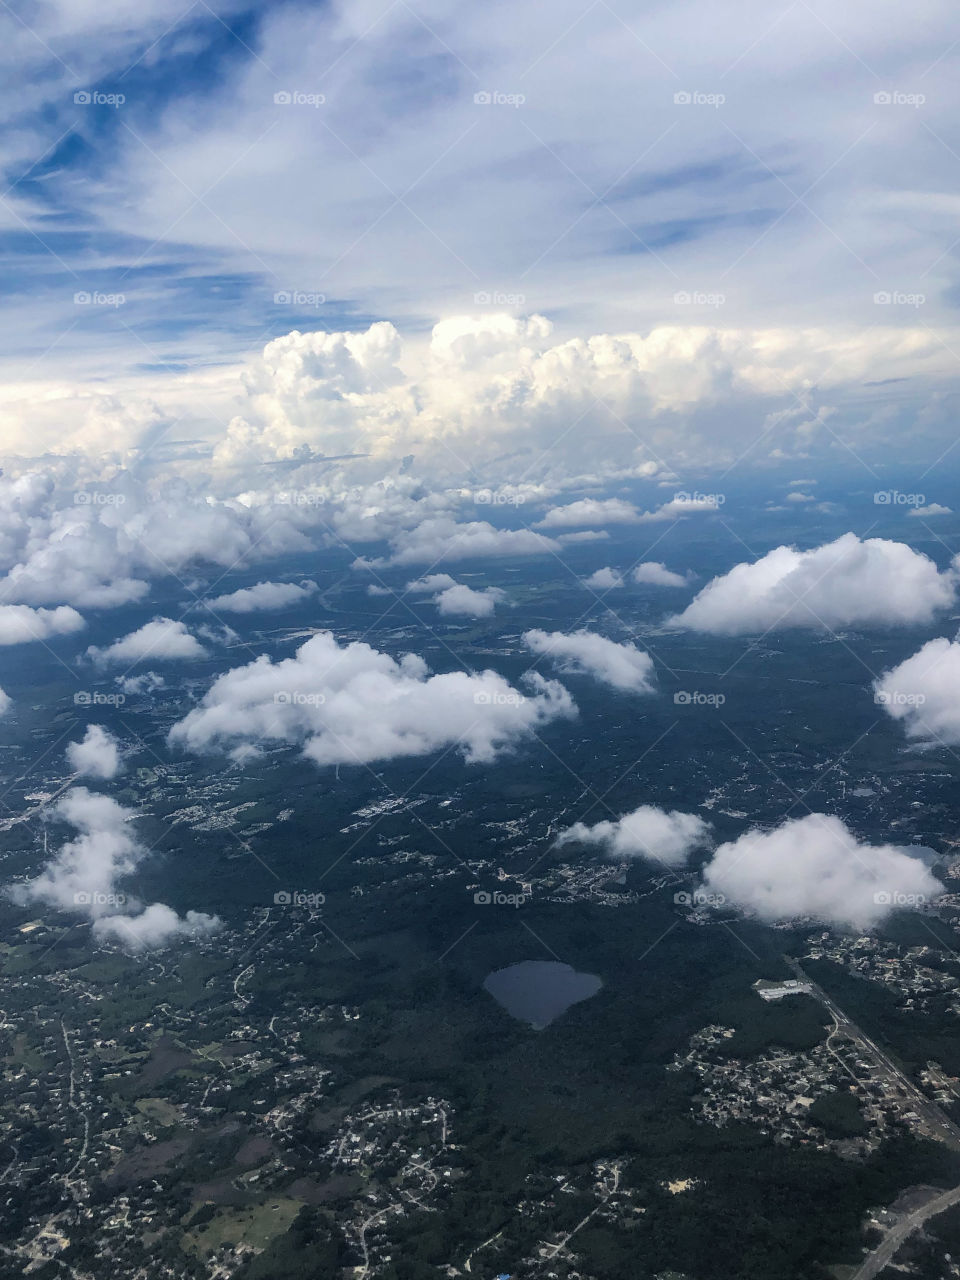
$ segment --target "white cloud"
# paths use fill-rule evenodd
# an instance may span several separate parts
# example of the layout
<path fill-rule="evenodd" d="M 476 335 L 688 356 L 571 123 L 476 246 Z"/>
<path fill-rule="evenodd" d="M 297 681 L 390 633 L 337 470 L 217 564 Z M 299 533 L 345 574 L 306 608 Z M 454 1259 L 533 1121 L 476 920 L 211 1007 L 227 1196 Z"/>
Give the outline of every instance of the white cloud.
<path fill-rule="evenodd" d="M 495 587 L 478 590 L 457 582 L 450 574 L 438 573 L 407 583 L 406 591 L 414 593 L 427 592 L 435 593 L 432 598 L 442 616 L 462 616 L 478 618 L 493 616 L 496 605 L 506 599 L 506 593 Z"/>
<path fill-rule="evenodd" d="M 89 724 L 82 741 L 68 744 L 66 754 L 69 766 L 77 775 L 103 779 L 112 779 L 118 773 L 120 765 L 119 745 L 115 737 L 101 725 Z"/>
<path fill-rule="evenodd" d="M 897 906 L 909 906 L 931 899 L 944 890 L 923 863 L 903 848 L 891 845 L 871 846 L 860 842 L 839 818 L 817 813 L 787 821 L 772 831 L 750 830 L 737 840 L 720 845 L 704 871 L 704 888 L 768 921 L 805 917 L 867 929 L 877 924 Z"/>
<path fill-rule="evenodd" d="M 640 518 L 640 513 L 632 503 L 618 498 L 601 499 L 590 498 L 578 500 L 566 505 L 551 508 L 537 524 L 538 528 L 568 528 L 572 527 L 610 524 L 637 523 Z"/>
<path fill-rule="evenodd" d="M 597 634 L 582 630 L 569 634 L 532 629 L 523 634 L 523 641 L 534 653 L 546 655 L 564 672 L 587 675 L 618 690 L 644 694 L 654 692 L 654 664 L 649 655 L 631 643 L 618 643 Z"/>
<path fill-rule="evenodd" d="M 167 905 L 155 904 L 140 912 L 140 904 L 127 898 L 120 887 L 124 878 L 133 873 L 147 852 L 138 840 L 131 824 L 135 814 L 108 797 L 77 786 L 66 793 L 51 814 L 74 827 L 79 835 L 62 847 L 35 879 L 12 887 L 11 896 L 20 903 L 43 902 L 63 911 L 79 913 L 93 922 L 95 935 L 111 935 L 132 948 L 161 945 L 179 932 L 207 932 L 219 926 L 216 918 L 191 911 L 183 922 Z M 118 914 L 124 905 L 138 910 L 124 915 Z"/>
<path fill-rule="evenodd" d="M 606 820 L 589 827 L 580 821 L 557 837 L 558 846 L 570 843 L 599 845 L 610 858 L 643 858 L 673 867 L 685 864 L 693 851 L 709 842 L 710 826 L 697 815 L 676 811 L 666 811 L 655 806 L 644 805 L 614 821 Z"/>
<path fill-rule="evenodd" d="M 923 518 L 952 514 L 952 509 L 944 505 L 937 503 L 931 503 L 925 506 L 913 507 L 908 510 L 908 517 Z"/>
<path fill-rule="evenodd" d="M 134 951 L 153 949 L 167 945 L 178 937 L 198 938 L 217 931 L 222 925 L 216 916 L 190 910 L 182 917 L 166 904 L 152 903 L 135 915 L 118 914 L 102 916 L 93 923 L 93 934 L 100 939 L 111 939 Z"/>
<path fill-rule="evenodd" d="M 937 638 L 926 643 L 915 653 L 883 675 L 875 684 L 876 701 L 892 717 L 902 723 L 909 737 L 952 745 L 960 744 L 960 642 Z"/>
<path fill-rule="evenodd" d="M 939 572 L 933 560 L 902 543 L 881 539 L 862 540 L 852 532 L 808 552 L 781 545 L 753 563 L 741 563 L 703 588 L 684 611 L 670 620 L 674 624 L 715 634 L 742 634 L 784 627 L 824 627 L 917 625 L 931 621 L 939 611 L 950 607 L 955 599 L 956 577 L 953 571 Z"/>
<path fill-rule="evenodd" d="M 635 583 L 673 587 L 681 587 L 689 585 L 688 579 L 681 575 L 667 569 L 663 563 L 648 561 L 638 565 L 633 572 L 632 576 Z"/>
<path fill-rule="evenodd" d="M 321 765 L 361 763 L 423 755 L 455 745 L 468 762 L 488 762 L 553 719 L 575 715 L 575 705 L 563 685 L 534 676 L 530 678 L 531 695 L 523 696 L 493 670 L 471 674 L 461 671 L 432 675 L 421 658 L 410 653 L 397 660 L 358 641 L 340 647 L 329 631 L 313 635 L 292 657 L 274 663 L 264 656 L 217 678 L 199 705 L 171 729 L 170 742 L 195 752 L 276 743 L 303 744 L 304 754 Z"/>
<path fill-rule="evenodd" d="M 13 706 L 13 700 L 4 690 L 0 689 L 0 719 L 9 713 Z"/>
<path fill-rule="evenodd" d="M 12 645 L 47 639 L 52 636 L 75 633 L 86 625 L 81 615 L 70 606 L 61 606 L 51 610 L 43 608 L 32 608 L 26 605 L 0 605 L 0 645 Z"/>
<path fill-rule="evenodd" d="M 436 517 L 424 521 L 413 529 L 400 531 L 392 540 L 393 553 L 388 563 L 399 565 L 480 558 L 538 555 L 559 551 L 559 543 L 531 529 L 498 529 L 483 520 L 459 524 L 451 517 Z M 357 567 L 364 567 L 361 561 Z"/>
<path fill-rule="evenodd" d="M 152 671 L 147 671 L 134 676 L 120 676 L 116 678 L 117 685 L 124 694 L 140 695 L 151 694 L 165 687 L 165 680 L 159 673 Z"/>
<path fill-rule="evenodd" d="M 620 572 L 610 567 L 601 567 L 583 580 L 583 586 L 595 590 L 607 590 L 619 588 L 624 586 L 624 581 Z"/>
<path fill-rule="evenodd" d="M 797 491 L 792 491 L 785 496 L 788 503 L 801 504 L 813 503 L 817 501 L 816 496 Z"/>
<path fill-rule="evenodd" d="M 283 609 L 308 599 L 318 591 L 317 583 L 310 581 L 305 581 L 299 584 L 262 581 L 249 588 L 242 588 L 230 593 L 215 597 L 207 602 L 212 610 L 241 613 Z"/>
<path fill-rule="evenodd" d="M 133 664 L 143 660 L 160 661 L 191 660 L 205 657 L 207 652 L 182 621 L 175 621 L 165 617 L 158 617 L 105 648 L 89 647 L 86 655 L 98 665 L 127 662 Z"/>
<path fill-rule="evenodd" d="M 561 534 L 557 535 L 556 541 L 562 545 L 574 545 L 609 540 L 610 536 L 608 531 L 585 530 L 585 531 Z"/>

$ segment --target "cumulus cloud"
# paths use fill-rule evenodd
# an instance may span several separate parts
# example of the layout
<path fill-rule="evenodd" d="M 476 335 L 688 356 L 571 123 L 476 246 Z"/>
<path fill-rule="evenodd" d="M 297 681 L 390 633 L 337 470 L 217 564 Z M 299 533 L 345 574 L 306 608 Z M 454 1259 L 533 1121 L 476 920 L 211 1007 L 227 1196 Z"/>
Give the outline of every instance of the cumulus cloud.
<path fill-rule="evenodd" d="M 583 629 L 570 634 L 534 629 L 523 633 L 523 642 L 535 653 L 547 656 L 564 672 L 587 675 L 618 690 L 639 693 L 654 693 L 654 664 L 649 655 L 631 643 L 619 643 Z"/>
<path fill-rule="evenodd" d="M 181 917 L 167 904 L 153 903 L 135 915 L 119 914 L 102 916 L 93 923 L 93 932 L 96 938 L 113 940 L 134 951 L 157 948 L 168 944 L 178 937 L 201 937 L 217 931 L 222 925 L 216 916 L 190 910 Z"/>
<path fill-rule="evenodd" d="M 709 843 L 710 826 L 697 815 L 676 811 L 668 811 L 655 806 L 644 805 L 616 820 L 605 820 L 591 826 L 578 822 L 560 834 L 556 843 L 560 846 L 570 843 L 600 846 L 609 857 L 617 859 L 642 858 L 659 862 L 672 867 L 684 865 L 693 851 Z"/>
<path fill-rule="evenodd" d="M 624 581 L 620 572 L 610 567 L 601 567 L 582 581 L 585 587 L 595 590 L 607 590 L 623 587 Z"/>
<path fill-rule="evenodd" d="M 442 616 L 493 617 L 496 604 L 506 599 L 506 593 L 495 587 L 478 590 L 456 581 L 451 575 L 441 573 L 429 575 L 421 579 L 409 582 L 406 589 L 410 593 L 431 592 L 433 600 Z"/>
<path fill-rule="evenodd" d="M 400 565 L 481 558 L 539 555 L 559 551 L 560 543 L 531 529 L 499 529 L 484 521 L 458 523 L 451 517 L 436 517 L 424 521 L 413 529 L 400 531 L 391 541 L 392 553 L 389 563 Z M 365 567 L 361 560 L 356 567 Z"/>
<path fill-rule="evenodd" d="M 809 916 L 828 923 L 872 928 L 898 906 L 911 906 L 933 898 L 944 889 L 922 862 L 900 846 L 863 844 L 838 817 L 814 813 L 785 823 L 771 831 L 750 830 L 737 840 L 720 845 L 703 872 L 704 889 L 756 914 L 765 922 Z"/>
<path fill-rule="evenodd" d="M 556 539 L 558 543 L 565 546 L 609 540 L 610 536 L 609 532 L 605 530 L 585 530 L 577 532 L 559 534 Z"/>
<path fill-rule="evenodd" d="M 432 675 L 421 657 L 407 653 L 399 661 L 359 641 L 340 646 L 329 631 L 312 636 L 291 658 L 273 662 L 266 656 L 219 676 L 198 706 L 171 729 L 170 742 L 192 751 L 245 749 L 269 743 L 301 744 L 305 755 L 321 765 L 361 763 L 423 755 L 455 745 L 468 762 L 488 762 L 553 719 L 575 715 L 573 700 L 561 684 L 533 675 L 527 679 L 532 692 L 524 697 L 494 671 L 471 673 L 460 671 Z"/>
<path fill-rule="evenodd" d="M 13 705 L 13 700 L 4 690 L 0 689 L 0 719 L 9 713 Z"/>
<path fill-rule="evenodd" d="M 136 815 L 109 797 L 78 787 L 68 790 L 51 815 L 70 824 L 78 833 L 75 839 L 63 845 L 58 854 L 50 860 L 36 878 L 11 889 L 12 898 L 21 903 L 44 902 L 60 910 L 79 913 L 92 921 L 96 936 L 113 936 L 133 949 L 160 945 L 179 932 L 208 932 L 220 925 L 215 917 L 192 912 L 182 921 L 171 908 L 159 903 L 140 910 L 140 904 L 127 898 L 120 888 L 123 879 L 133 873 L 146 854 L 131 825 Z M 136 909 L 128 914 L 119 914 L 125 905 Z"/>
<path fill-rule="evenodd" d="M 908 517 L 921 518 L 926 518 L 950 514 L 952 514 L 952 509 L 944 505 L 937 503 L 931 503 L 924 506 L 913 507 L 908 510 Z"/>
<path fill-rule="evenodd" d="M 931 621 L 939 611 L 950 607 L 955 600 L 956 578 L 954 571 L 939 572 L 933 560 L 902 543 L 881 539 L 862 540 L 852 533 L 806 552 L 782 545 L 753 563 L 741 563 L 703 588 L 684 611 L 670 620 L 674 624 L 714 634 L 741 634 L 785 627 L 821 627 L 917 625 Z"/>
<path fill-rule="evenodd" d="M 640 517 L 640 513 L 632 503 L 618 498 L 601 499 L 589 498 L 580 500 L 564 505 L 551 508 L 537 524 L 538 528 L 565 528 L 594 525 L 636 523 Z"/>
<path fill-rule="evenodd" d="M 909 737 L 952 745 L 960 743 L 960 643 L 937 637 L 923 645 L 917 652 L 884 674 L 875 684 L 875 699 L 892 718 L 901 722 Z"/>
<path fill-rule="evenodd" d="M 318 589 L 316 582 L 306 580 L 299 584 L 262 581 L 251 587 L 239 589 L 231 593 L 215 597 L 207 602 L 212 610 L 241 613 L 282 609 L 304 601 L 316 593 Z"/>
<path fill-rule="evenodd" d="M 66 754 L 69 766 L 77 775 L 110 780 L 118 773 L 120 765 L 119 745 L 115 737 L 101 725 L 91 724 L 87 728 L 84 738 L 80 741 L 68 744 Z"/>
<path fill-rule="evenodd" d="M 632 576 L 635 583 L 673 587 L 682 587 L 688 585 L 688 579 L 678 573 L 668 570 L 662 562 L 654 562 L 643 562 L 634 569 Z"/>
<path fill-rule="evenodd" d="M 62 606 L 53 609 L 35 608 L 25 605 L 0 605 L 0 645 L 12 645 L 47 639 L 52 636 L 70 634 L 82 629 L 86 624 L 81 615 L 72 607 Z"/>
<path fill-rule="evenodd" d="M 162 616 L 154 619 L 105 648 L 90 646 L 86 655 L 97 664 L 102 666 L 114 663 L 135 663 L 147 659 L 154 661 L 172 661 L 200 659 L 206 656 L 207 651 L 189 631 L 184 623 Z"/>

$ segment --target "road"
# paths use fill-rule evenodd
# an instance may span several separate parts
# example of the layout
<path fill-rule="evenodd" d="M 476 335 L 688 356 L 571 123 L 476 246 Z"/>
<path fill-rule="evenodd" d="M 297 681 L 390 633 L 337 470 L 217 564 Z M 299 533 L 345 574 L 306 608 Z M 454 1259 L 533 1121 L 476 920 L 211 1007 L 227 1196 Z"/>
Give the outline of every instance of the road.
<path fill-rule="evenodd" d="M 917 1230 L 929 1219 L 960 1202 L 960 1187 L 955 1187 L 941 1194 L 924 1206 L 912 1213 L 888 1232 L 881 1244 L 867 1256 L 849 1280 L 873 1280 L 890 1263 L 901 1246 L 913 1232 Z"/>
<path fill-rule="evenodd" d="M 960 1129 L 939 1106 L 925 1095 L 858 1025 L 854 1023 L 819 985 L 811 980 L 796 960 L 785 956 L 787 963 L 797 977 L 810 985 L 811 993 L 823 1004 L 834 1019 L 834 1027 L 827 1038 L 827 1047 L 833 1052 L 831 1040 L 838 1034 L 843 1034 L 862 1050 L 870 1054 L 885 1075 L 888 1088 L 898 1087 L 921 1120 L 927 1135 L 956 1150 L 960 1150 Z M 905 1217 L 885 1235 L 884 1239 L 863 1261 L 848 1280 L 873 1280 L 892 1260 L 903 1243 L 929 1219 L 960 1202 L 960 1186 L 945 1191 Z"/>
<path fill-rule="evenodd" d="M 920 1118 L 927 1135 L 960 1152 L 960 1129 L 946 1114 L 939 1105 L 927 1097 L 892 1060 L 835 1002 L 823 989 L 808 976 L 797 961 L 789 957 L 784 958 L 795 975 L 810 986 L 812 995 L 823 1004 L 834 1019 L 836 1026 L 829 1039 L 840 1032 L 872 1057 L 886 1078 L 887 1087 L 897 1087 L 906 1097 L 911 1107 Z"/>

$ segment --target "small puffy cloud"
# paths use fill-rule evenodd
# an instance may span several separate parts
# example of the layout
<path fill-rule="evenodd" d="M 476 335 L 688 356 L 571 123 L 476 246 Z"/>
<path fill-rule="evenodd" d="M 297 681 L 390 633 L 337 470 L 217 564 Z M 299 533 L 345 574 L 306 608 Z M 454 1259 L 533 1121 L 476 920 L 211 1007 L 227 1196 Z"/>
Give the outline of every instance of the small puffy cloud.
<path fill-rule="evenodd" d="M 13 700 L 4 690 L 0 689 L 0 719 L 9 713 L 13 705 Z"/>
<path fill-rule="evenodd" d="M 622 575 L 616 570 L 610 567 L 602 567 L 583 580 L 583 586 L 595 590 L 608 590 L 623 587 L 624 583 Z"/>
<path fill-rule="evenodd" d="M 205 657 L 207 652 L 182 621 L 175 621 L 165 617 L 158 617 L 105 648 L 89 647 L 86 654 L 98 665 L 107 665 L 113 663 L 134 663 L 147 659 L 154 661 L 191 660 Z"/>
<path fill-rule="evenodd" d="M 591 676 L 601 682 L 619 690 L 637 693 L 652 693 L 654 689 L 653 677 L 654 664 L 649 655 L 631 643 L 618 643 L 597 634 L 582 630 L 569 634 L 534 629 L 524 633 L 522 640 L 532 652 L 549 657 L 563 672 Z"/>
<path fill-rule="evenodd" d="M 674 624 L 714 634 L 734 635 L 788 627 L 822 627 L 915 625 L 930 622 L 937 612 L 954 604 L 957 578 L 952 570 L 940 573 L 934 561 L 903 543 L 881 539 L 862 540 L 852 533 L 806 552 L 782 545 L 753 563 L 742 563 L 708 583 L 682 613 L 669 620 Z"/>
<path fill-rule="evenodd" d="M 72 607 L 62 606 L 53 609 L 35 608 L 21 604 L 0 605 L 0 645 L 13 645 L 38 640 L 43 640 L 56 635 L 70 634 L 82 629 L 86 624 L 81 615 Z"/>
<path fill-rule="evenodd" d="M 488 617 L 493 616 L 496 604 L 505 598 L 505 593 L 498 588 L 489 588 L 477 590 L 463 584 L 454 584 L 441 592 L 435 599 L 439 612 L 446 616 Z"/>
<path fill-rule="evenodd" d="M 794 491 L 786 494 L 786 502 L 798 505 L 812 503 L 816 502 L 816 496 L 799 491 Z"/>
<path fill-rule="evenodd" d="M 952 514 L 952 509 L 944 505 L 937 503 L 932 503 L 924 506 L 910 508 L 907 513 L 909 517 L 920 518 L 926 518 L 944 515 Z"/>
<path fill-rule="evenodd" d="M 111 939 L 134 951 L 157 948 L 166 945 L 178 937 L 200 937 L 216 931 L 222 926 L 218 917 L 190 910 L 182 917 L 166 904 L 153 903 L 135 915 L 118 914 L 100 917 L 93 925 L 94 936 L 100 939 Z"/>
<path fill-rule="evenodd" d="M 134 949 L 160 945 L 180 933 L 208 932 L 220 926 L 217 918 L 190 911 L 182 921 L 170 907 L 157 903 L 139 911 L 140 904 L 127 898 L 119 887 L 124 877 L 131 875 L 147 852 L 138 840 L 131 822 L 136 815 L 109 797 L 78 787 L 68 790 L 51 814 L 75 828 L 78 835 L 62 847 L 35 879 L 13 887 L 10 895 L 21 904 L 38 902 L 83 915 L 93 922 L 95 936 L 109 936 Z M 119 914 L 125 905 L 136 909 L 128 914 Z"/>
<path fill-rule="evenodd" d="M 862 844 L 839 818 L 817 813 L 788 821 L 771 831 L 750 830 L 737 840 L 720 845 L 703 871 L 704 888 L 768 921 L 807 917 L 862 929 L 876 925 L 895 908 L 927 902 L 944 889 L 922 862 L 900 846 Z"/>
<path fill-rule="evenodd" d="M 412 593 L 431 592 L 440 613 L 445 616 L 488 617 L 493 616 L 496 604 L 507 598 L 504 591 L 494 587 L 478 590 L 457 582 L 450 574 L 430 574 L 421 579 L 409 582 L 405 590 Z"/>
<path fill-rule="evenodd" d="M 716 513 L 723 504 L 723 496 L 716 494 L 706 494 L 678 492 L 672 500 L 653 511 L 643 513 L 641 520 L 645 522 L 656 522 L 701 513 Z"/>
<path fill-rule="evenodd" d="M 556 540 L 560 545 L 575 545 L 600 541 L 608 541 L 611 535 L 605 530 L 584 530 L 576 532 L 558 534 Z"/>
<path fill-rule="evenodd" d="M 634 569 L 632 576 L 635 583 L 673 587 L 682 587 L 688 585 L 688 579 L 681 575 L 667 569 L 663 562 L 643 562 Z"/>
<path fill-rule="evenodd" d="M 940 637 L 927 642 L 917 652 L 883 675 L 875 684 L 875 699 L 891 717 L 902 722 L 908 737 L 951 745 L 960 744 L 960 643 Z"/>
<path fill-rule="evenodd" d="M 400 531 L 391 541 L 393 552 L 389 562 L 400 565 L 481 558 L 539 555 L 559 551 L 560 543 L 532 529 L 498 529 L 484 520 L 460 524 L 449 517 L 440 516 L 423 521 L 413 529 Z M 359 561 L 357 567 L 364 567 L 364 561 Z"/>
<path fill-rule="evenodd" d="M 92 724 L 87 727 L 86 733 L 82 741 L 68 744 L 66 754 L 69 766 L 77 775 L 103 779 L 110 779 L 116 776 L 120 766 L 119 745 L 115 737 L 101 725 Z"/>
<path fill-rule="evenodd" d="M 242 613 L 283 609 L 307 600 L 318 591 L 316 582 L 307 580 L 299 584 L 263 581 L 249 587 L 216 597 L 207 602 L 211 609 L 229 612 Z"/>
<path fill-rule="evenodd" d="M 305 755 L 319 764 L 355 764 L 422 755 L 456 745 L 468 762 L 488 762 L 553 719 L 577 714 L 571 697 L 561 684 L 533 675 L 527 679 L 533 693 L 524 697 L 494 671 L 472 673 L 461 671 L 432 675 L 421 657 L 408 653 L 398 660 L 359 641 L 340 647 L 331 632 L 314 635 L 290 658 L 273 663 L 266 655 L 217 677 L 200 704 L 171 729 L 170 742 L 192 751 L 250 749 L 269 743 L 301 744 Z"/>
<path fill-rule="evenodd" d="M 149 695 L 165 687 L 165 680 L 159 673 L 152 671 L 147 671 L 134 676 L 121 676 L 116 678 L 116 683 L 124 695 Z"/>
<path fill-rule="evenodd" d="M 673 867 L 685 864 L 693 851 L 709 843 L 710 826 L 697 815 L 676 811 L 667 811 L 656 806 L 644 805 L 614 821 L 606 820 L 589 827 L 581 821 L 560 834 L 556 843 L 560 846 L 570 843 L 600 846 L 609 857 L 616 859 L 643 858 Z"/>
<path fill-rule="evenodd" d="M 613 524 L 630 524 L 639 522 L 640 512 L 631 502 L 611 497 L 610 499 L 583 499 L 561 506 L 550 508 L 537 524 L 538 528 L 575 528 L 581 526 Z"/>

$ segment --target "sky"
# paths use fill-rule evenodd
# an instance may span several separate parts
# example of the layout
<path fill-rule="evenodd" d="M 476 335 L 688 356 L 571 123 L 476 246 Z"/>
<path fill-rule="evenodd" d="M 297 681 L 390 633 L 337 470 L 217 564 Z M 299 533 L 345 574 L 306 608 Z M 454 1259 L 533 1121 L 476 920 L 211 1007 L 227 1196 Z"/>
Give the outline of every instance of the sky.
<path fill-rule="evenodd" d="M 933 461 L 952 441 L 960 334 L 955 323 L 960 134 L 952 94 L 960 52 L 948 3 L 741 3 L 732 13 L 698 0 L 664 4 L 570 0 L 465 6 L 440 0 L 265 4 L 14 2 L 4 7 L 0 223 L 4 268 L 0 452 L 19 457 L 91 455 L 125 465 L 212 464 L 214 472 L 287 459 L 297 451 L 426 457 L 448 477 L 492 463 L 476 436 L 527 431 L 531 454 L 550 448 L 555 471 L 583 469 L 577 446 L 616 413 L 643 437 L 642 457 L 730 464 L 747 448 L 751 466 L 780 453 L 896 451 L 908 423 Z M 622 428 L 616 459 L 637 462 Z"/>

